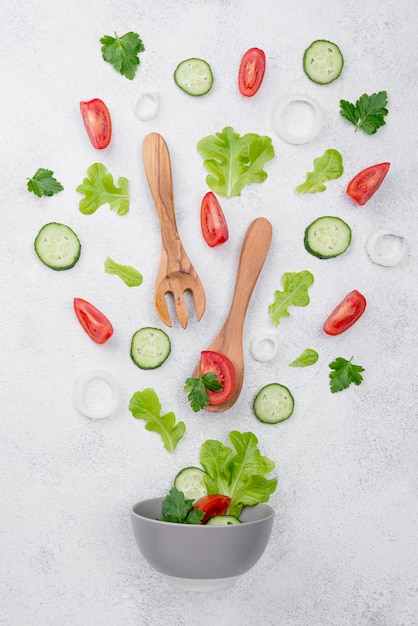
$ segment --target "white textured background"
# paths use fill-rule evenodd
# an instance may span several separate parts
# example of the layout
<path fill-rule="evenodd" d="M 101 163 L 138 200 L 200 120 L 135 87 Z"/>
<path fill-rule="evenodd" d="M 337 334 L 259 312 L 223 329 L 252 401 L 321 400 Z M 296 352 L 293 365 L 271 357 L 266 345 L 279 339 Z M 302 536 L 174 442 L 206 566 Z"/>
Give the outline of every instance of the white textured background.
<path fill-rule="evenodd" d="M 417 450 L 417 303 L 418 55 L 417 51 L 418 7 L 413 0 L 326 1 L 291 0 L 159 0 L 2 1 L 0 8 L 1 83 L 1 274 L 0 551 L 0 623 L 9 626 L 169 626 L 261 624 L 287 626 L 411 626 L 418 623 L 417 529 L 418 517 Z M 198 462 L 199 446 L 206 437 L 225 439 L 231 429 L 255 431 L 262 451 L 276 461 L 280 487 L 271 499 L 277 515 L 271 543 L 258 565 L 227 592 L 201 595 L 170 590 L 146 564 L 134 544 L 128 509 L 138 499 L 166 493 L 178 469 Z M 199 325 L 193 318 L 184 332 L 177 323 L 171 331 L 172 356 L 160 370 L 142 373 L 129 359 L 132 332 L 145 325 L 160 325 L 151 300 L 160 247 L 157 219 L 140 159 L 142 139 L 150 131 L 159 131 L 166 138 L 172 158 L 178 226 L 186 248 L 207 290 L 207 311 Z M 273 222 L 274 241 L 248 311 L 244 335 L 246 363 L 245 389 L 236 405 L 225 414 L 192 414 L 182 387 L 200 354 L 218 332 L 229 308 L 241 243 L 250 221 L 261 214 Z M 266 166 L 269 176 L 264 184 L 245 187 L 241 197 L 222 201 L 231 237 L 225 246 L 210 250 L 200 237 L 199 203 L 207 188 L 196 141 L 230 124 L 240 133 L 257 132 L 272 137 L 277 157 Z M 267 310 L 284 272 L 308 269 L 315 275 L 309 307 L 293 310 L 277 329 L 282 351 L 273 363 L 261 364 L 250 358 L 249 342 L 261 330 L 274 330 Z M 272 126 L 272 111 L 279 96 L 297 92 L 310 94 L 321 103 L 327 119 L 320 137 L 303 147 L 281 142 Z M 131 212 L 120 218 L 104 206 L 90 217 L 79 213 L 77 188 L 91 162 L 102 161 L 114 175 L 130 179 Z M 98 366 L 111 372 L 123 385 L 123 405 L 115 416 L 95 423 L 79 414 L 71 399 L 75 375 Z M 160 438 L 131 417 L 128 407 L 131 394 L 147 386 L 156 389 L 165 411 L 173 410 L 188 430 L 173 456 L 164 450 Z M 32 248 L 38 228 L 52 220 L 72 225 L 82 241 L 82 257 L 74 269 L 57 274 L 39 263 Z M 354 239 L 346 255 L 322 262 L 304 252 L 303 230 L 316 216 L 336 213 L 351 225 Z M 357 132 L 339 116 L 339 101 L 386 89 L 389 97 L 387 124 L 373 137 Z M 330 86 L 315 85 L 303 74 L 301 61 L 304 49 L 318 37 L 338 42 L 346 60 L 342 76 Z M 133 30 L 140 34 L 146 49 L 133 82 L 119 75 L 101 57 L 99 37 Z M 288 385 L 296 399 L 293 418 L 275 426 L 262 426 L 251 413 L 252 398 L 260 386 L 275 381 Z M 409 258 L 393 270 L 372 264 L 365 251 L 366 238 L 378 227 L 392 227 L 409 237 Z M 79 115 L 79 101 L 101 97 L 111 110 L 114 132 L 110 148 L 98 154 L 90 145 Z M 179 61 L 191 56 L 204 57 L 212 66 L 216 83 L 205 98 L 190 98 L 176 87 L 171 74 Z M 337 148 L 343 155 L 345 173 L 321 194 L 298 196 L 294 190 L 326 148 Z M 320 330 L 329 311 L 353 288 L 366 294 L 367 313 L 349 332 L 333 339 Z M 75 295 L 91 301 L 111 318 L 116 332 L 107 345 L 97 346 L 83 333 L 71 309 Z M 363 208 L 355 206 L 343 192 L 353 175 L 368 165 L 387 160 L 393 164 L 378 194 Z M 242 54 L 252 45 L 265 49 L 268 69 L 260 93 L 252 100 L 241 98 L 235 81 Z M 365 366 L 364 383 L 338 394 L 329 393 L 327 364 L 339 355 Z M 66 190 L 51 198 L 40 199 L 26 191 L 26 180 L 40 167 L 51 168 Z M 106 255 L 143 272 L 143 286 L 131 289 L 102 270 Z M 140 123 L 133 114 L 134 103 L 145 88 L 160 92 L 161 108 L 157 119 Z M 321 357 L 314 367 L 299 370 L 286 365 L 307 346 L 317 349 Z"/>

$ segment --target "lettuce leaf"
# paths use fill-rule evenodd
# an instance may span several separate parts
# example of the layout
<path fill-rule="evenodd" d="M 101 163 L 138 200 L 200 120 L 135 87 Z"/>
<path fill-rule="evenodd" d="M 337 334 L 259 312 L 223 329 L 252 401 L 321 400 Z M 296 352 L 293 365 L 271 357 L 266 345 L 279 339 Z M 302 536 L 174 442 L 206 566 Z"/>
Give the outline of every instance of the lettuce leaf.
<path fill-rule="evenodd" d="M 161 437 L 165 447 L 168 452 L 172 453 L 185 432 L 185 426 L 184 422 L 176 422 L 175 414 L 171 412 L 161 415 L 161 404 L 157 395 L 153 389 L 147 388 L 141 392 L 139 391 L 135 392 L 130 401 L 129 408 L 134 418 L 139 419 L 144 419 L 146 423 L 145 428 L 150 431 L 158 433 Z"/>
<path fill-rule="evenodd" d="M 109 257 L 107 257 L 104 264 L 104 269 L 106 273 L 115 275 L 119 276 L 128 287 L 138 286 L 142 284 L 143 278 L 142 274 L 132 266 L 124 265 L 118 263 Z"/>
<path fill-rule="evenodd" d="M 297 187 L 296 190 L 299 193 L 312 193 L 325 191 L 326 189 L 323 181 L 340 178 L 343 173 L 342 155 L 336 149 L 327 149 L 321 157 L 314 159 L 313 163 L 314 167 L 313 171 L 307 173 L 305 182 Z"/>
<path fill-rule="evenodd" d="M 250 183 L 261 183 L 268 177 L 263 168 L 265 163 L 274 158 L 274 149 L 270 138 L 253 133 L 246 134 L 240 137 L 231 126 L 224 128 L 222 132 L 205 137 L 198 142 L 197 149 L 204 159 L 203 166 L 210 172 L 206 178 L 206 183 L 213 192 L 225 197 L 240 196 L 244 186 Z"/>
<path fill-rule="evenodd" d="M 88 177 L 84 178 L 82 183 L 75 190 L 84 195 L 79 204 L 80 211 L 84 214 L 92 214 L 102 205 L 108 203 L 111 210 L 116 210 L 118 215 L 125 215 L 129 210 L 129 194 L 128 190 L 129 182 L 125 177 L 119 177 L 118 182 L 119 188 L 114 183 L 113 176 L 102 163 L 93 163 L 87 170 Z"/>
<path fill-rule="evenodd" d="M 265 477 L 275 468 L 275 463 L 267 457 L 261 455 L 258 446 L 258 439 L 252 432 L 241 433 L 237 431 L 233 431 L 228 434 L 234 449 L 216 440 L 207 440 L 201 445 L 200 460 L 202 466 L 208 475 L 207 484 L 209 494 L 217 493 L 229 496 L 232 499 L 227 514 L 239 516 L 244 505 L 251 506 L 261 502 L 267 502 L 271 494 L 276 490 L 278 479 Z"/>
<path fill-rule="evenodd" d="M 310 300 L 308 293 L 308 288 L 314 283 L 314 277 L 307 269 L 300 272 L 288 272 L 283 275 L 282 280 L 284 291 L 277 290 L 274 295 L 274 299 L 273 303 L 269 305 L 269 310 L 270 316 L 274 325 L 278 326 L 280 322 L 280 318 L 289 316 L 288 307 L 292 305 L 295 306 L 305 306 L 309 304 Z"/>

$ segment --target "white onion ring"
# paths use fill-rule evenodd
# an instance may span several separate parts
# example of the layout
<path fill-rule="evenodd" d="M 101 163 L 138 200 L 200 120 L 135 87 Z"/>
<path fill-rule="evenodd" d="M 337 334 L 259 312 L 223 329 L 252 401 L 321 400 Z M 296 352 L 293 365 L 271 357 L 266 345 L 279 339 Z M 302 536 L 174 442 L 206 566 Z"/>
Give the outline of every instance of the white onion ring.
<path fill-rule="evenodd" d="M 137 118 L 141 121 L 147 121 L 153 118 L 157 115 L 159 108 L 159 98 L 157 93 L 149 91 L 144 91 L 139 97 L 135 105 L 134 109 L 134 113 Z"/>
<path fill-rule="evenodd" d="M 92 370 L 81 375 L 76 379 L 74 387 L 74 401 L 76 406 L 80 413 L 92 419 L 101 419 L 112 415 L 119 407 L 121 400 L 121 389 L 119 384 L 113 376 L 106 371 L 102 370 Z M 106 406 L 102 408 L 93 408 L 88 406 L 85 401 L 86 393 L 88 386 L 92 381 L 99 379 L 105 381 L 111 388 L 113 395 L 111 402 Z"/>
<path fill-rule="evenodd" d="M 279 100 L 275 108 L 273 115 L 273 122 L 274 128 L 278 135 L 287 143 L 298 145 L 308 143 L 318 135 L 322 127 L 323 121 L 323 115 L 321 107 L 316 100 L 309 96 L 304 94 L 296 94 L 286 96 Z M 312 107 L 315 117 L 313 124 L 309 132 L 303 135 L 296 135 L 289 132 L 283 123 L 282 116 L 286 107 L 293 102 L 304 102 Z"/>
<path fill-rule="evenodd" d="M 275 334 L 268 333 L 264 333 L 259 335 L 253 339 L 250 345 L 250 351 L 253 358 L 261 362 L 271 361 L 278 353 L 279 349 L 279 345 Z M 271 348 L 266 351 L 266 346 Z"/>
<path fill-rule="evenodd" d="M 366 245 L 366 249 L 369 256 L 372 261 L 377 264 L 388 267 L 392 267 L 400 264 L 407 254 L 407 243 L 405 238 L 401 235 L 388 229 L 377 229 L 368 239 Z M 380 239 L 386 236 L 391 236 L 400 239 L 400 244 L 397 250 L 392 254 L 389 253 L 384 255 L 380 254 L 377 249 L 377 244 Z"/>

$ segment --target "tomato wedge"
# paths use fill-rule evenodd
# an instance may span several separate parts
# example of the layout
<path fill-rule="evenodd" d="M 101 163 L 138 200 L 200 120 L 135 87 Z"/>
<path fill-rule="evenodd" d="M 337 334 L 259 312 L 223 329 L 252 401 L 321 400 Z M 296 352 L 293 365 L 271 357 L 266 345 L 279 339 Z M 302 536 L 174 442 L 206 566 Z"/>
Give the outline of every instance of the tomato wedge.
<path fill-rule="evenodd" d="M 204 524 L 212 517 L 219 515 L 226 515 L 231 500 L 232 499 L 228 496 L 217 494 L 213 494 L 204 496 L 197 501 L 192 507 L 205 513 L 201 523 Z"/>
<path fill-rule="evenodd" d="M 75 313 L 81 325 L 85 331 L 94 342 L 98 344 L 103 344 L 113 335 L 113 329 L 112 325 L 105 315 L 99 311 L 96 307 L 84 299 L 78 298 L 74 298 L 73 304 Z"/>
<path fill-rule="evenodd" d="M 250 49 L 243 55 L 239 69 L 238 80 L 239 91 L 243 96 L 252 97 L 257 93 L 263 80 L 266 64 L 266 58 L 263 50 L 254 47 Z"/>
<path fill-rule="evenodd" d="M 359 291 L 353 290 L 342 300 L 332 312 L 324 323 L 323 330 L 329 335 L 335 336 L 344 332 L 354 324 L 359 319 L 366 309 L 366 299 Z"/>
<path fill-rule="evenodd" d="M 220 204 L 214 193 L 210 191 L 211 192 L 206 193 L 202 200 L 200 215 L 202 234 L 206 242 L 210 247 L 214 247 L 227 241 L 229 236 L 227 224 Z"/>
<path fill-rule="evenodd" d="M 202 351 L 200 364 L 201 374 L 202 375 L 208 372 L 214 372 L 222 385 L 223 389 L 219 391 L 213 391 L 207 390 L 210 405 L 217 405 L 229 399 L 232 395 L 236 386 L 236 374 L 234 366 L 226 356 L 220 353 L 213 351 Z"/>
<path fill-rule="evenodd" d="M 359 172 L 349 183 L 347 189 L 347 194 L 356 202 L 360 205 L 364 205 L 378 189 L 382 183 L 390 167 L 390 162 L 384 162 L 382 163 L 373 165 Z"/>
<path fill-rule="evenodd" d="M 80 109 L 85 128 L 93 147 L 97 149 L 103 149 L 107 147 L 111 141 L 112 131 L 112 126 L 110 114 L 106 104 L 101 100 L 96 98 L 89 101 L 84 101 L 80 102 Z"/>

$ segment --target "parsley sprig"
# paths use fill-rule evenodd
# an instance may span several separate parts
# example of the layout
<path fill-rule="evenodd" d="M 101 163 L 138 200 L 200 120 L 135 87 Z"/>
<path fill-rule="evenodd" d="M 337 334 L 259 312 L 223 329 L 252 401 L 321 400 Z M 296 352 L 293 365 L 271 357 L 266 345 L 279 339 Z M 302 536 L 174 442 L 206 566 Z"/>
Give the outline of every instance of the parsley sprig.
<path fill-rule="evenodd" d="M 188 394 L 188 398 L 193 411 L 197 412 L 205 406 L 209 404 L 209 398 L 207 390 L 214 391 L 219 391 L 223 389 L 222 385 L 214 372 L 206 372 L 203 376 L 196 378 L 191 377 L 186 379 L 184 390 Z"/>
<path fill-rule="evenodd" d="M 355 130 L 361 129 L 366 133 L 370 135 L 375 134 L 378 128 L 386 124 L 384 117 L 388 114 L 387 103 L 387 91 L 381 91 L 370 95 L 364 94 L 357 100 L 355 105 L 345 100 L 340 100 L 340 114 L 355 126 Z"/>
<path fill-rule="evenodd" d="M 115 32 L 115 38 L 108 35 L 104 36 L 100 39 L 102 55 L 103 59 L 113 65 L 114 69 L 122 75 L 131 80 L 134 78 L 139 64 L 140 64 L 139 54 L 145 50 L 143 43 L 138 34 L 133 32 L 129 32 L 120 37 Z"/>
<path fill-rule="evenodd" d="M 39 197 L 45 196 L 49 197 L 63 190 L 64 188 L 61 183 L 54 178 L 52 169 L 39 168 L 33 176 L 28 179 L 27 187 L 29 192 L 32 192 Z"/>
<path fill-rule="evenodd" d="M 196 524 L 200 524 L 206 512 L 193 508 L 193 499 L 186 499 L 182 492 L 173 487 L 169 492 L 162 504 L 162 517 L 158 518 L 161 521 L 175 523 Z"/>
<path fill-rule="evenodd" d="M 348 360 L 338 356 L 332 363 L 328 364 L 332 371 L 329 373 L 330 383 L 330 388 L 332 393 L 338 392 L 348 388 L 353 383 L 356 385 L 360 385 L 363 379 L 361 372 L 365 371 L 361 365 L 354 365 L 352 362 L 352 357 Z"/>

